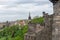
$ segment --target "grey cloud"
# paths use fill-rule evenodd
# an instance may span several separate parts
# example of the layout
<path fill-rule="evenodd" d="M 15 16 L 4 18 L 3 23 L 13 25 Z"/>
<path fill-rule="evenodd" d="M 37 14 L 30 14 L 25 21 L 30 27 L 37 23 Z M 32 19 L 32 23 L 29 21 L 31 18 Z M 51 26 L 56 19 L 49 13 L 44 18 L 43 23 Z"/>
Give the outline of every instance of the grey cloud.
<path fill-rule="evenodd" d="M 6 7 L 6 8 L 15 7 L 18 5 L 23 4 L 21 5 L 28 4 L 29 3 L 37 6 L 40 5 L 50 4 L 51 3 L 45 0 L 46 1 L 39 1 L 35 0 L 37 1 L 33 0 L 16 0 L 16 1 L 8 3 Z"/>
<path fill-rule="evenodd" d="M 14 3 L 19 4 L 24 4 L 31 3 L 35 3 L 41 5 L 49 3 L 48 1 L 40 1 L 28 0 L 21 0 L 23 1 L 16 0 L 18 1 Z"/>
<path fill-rule="evenodd" d="M 1 20 L 0 21 L 2 21 L 6 20 L 4 21 L 9 20 L 16 20 L 17 18 L 20 19 L 28 18 L 29 12 L 29 9 L 25 10 L 27 9 L 22 7 L 19 11 L 17 10 L 18 11 L 14 10 L 12 12 L 12 8 L 11 7 L 15 8 L 14 7 L 16 8 L 16 6 L 22 4 L 22 5 L 27 4 L 33 4 L 33 6 L 38 6 L 39 7 L 43 5 L 47 5 L 46 4 L 50 5 L 50 2 L 45 0 L 41 1 L 36 1 L 38 0 L 34 1 L 36 0 L 16 0 L 16 1 L 4 3 L 0 3 L 0 5 L 8 5 L 3 7 L 8 10 L 1 10 L 4 12 L 0 12 L 0 15 L 4 16 L 5 15 L 5 16 L 8 15 L 10 16 L 8 17 L 9 16 L 5 17 L 4 18 L 3 20 L 3 17 L 0 16 Z M 39 9 L 35 10 L 37 9 L 33 10 L 31 10 L 30 9 L 32 18 L 37 15 L 37 16 L 41 16 L 42 15 L 42 11 L 45 11 L 49 13 L 53 13 L 52 12 L 51 8 L 52 9 L 52 7 L 50 8 L 42 9 L 44 10 Z M 12 17 L 11 16 L 11 15 L 17 15 Z M 10 7 L 11 10 L 9 10 Z M 33 8 L 32 7 L 32 9 L 33 9 Z M 48 11 L 48 9 L 49 9 L 49 10 Z M 34 16 L 34 14 L 35 14 L 35 15 Z"/>
<path fill-rule="evenodd" d="M 23 15 L 24 14 L 25 15 L 29 13 L 29 12 L 26 11 L 28 10 L 24 11 L 16 11 L 6 10 L 2 12 L 0 12 L 0 15 Z"/>

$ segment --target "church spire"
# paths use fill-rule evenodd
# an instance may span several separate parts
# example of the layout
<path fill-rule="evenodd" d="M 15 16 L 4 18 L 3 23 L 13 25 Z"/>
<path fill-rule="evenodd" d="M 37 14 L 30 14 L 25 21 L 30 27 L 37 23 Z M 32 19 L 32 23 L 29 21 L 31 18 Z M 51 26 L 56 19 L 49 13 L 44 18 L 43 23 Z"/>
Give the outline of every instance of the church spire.
<path fill-rule="evenodd" d="M 28 20 L 31 20 L 31 16 L 29 11 L 29 15 Z"/>

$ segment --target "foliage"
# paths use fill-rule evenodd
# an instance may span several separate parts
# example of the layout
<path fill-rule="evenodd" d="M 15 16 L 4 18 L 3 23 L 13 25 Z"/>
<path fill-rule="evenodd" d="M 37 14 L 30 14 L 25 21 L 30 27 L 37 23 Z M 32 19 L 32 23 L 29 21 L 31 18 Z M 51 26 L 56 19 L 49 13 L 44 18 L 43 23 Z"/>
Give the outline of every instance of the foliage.
<path fill-rule="evenodd" d="M 28 30 L 28 26 L 27 25 L 23 26 L 15 25 L 14 26 L 6 27 L 1 30 L 0 31 L 0 40 L 24 40 L 24 35 Z M 43 24 L 44 18 L 42 17 L 37 17 L 39 18 L 35 18 L 30 21 L 33 23 L 38 23 Z"/>
<path fill-rule="evenodd" d="M 3 31 L 0 31 L 0 40 L 24 40 L 24 35 L 27 31 L 28 30 L 28 26 L 27 25 L 20 27 L 22 26 L 14 25 L 16 26 L 8 27 L 4 28 Z M 11 36 L 14 35 L 13 37 Z M 19 29 L 20 28 L 22 29 Z"/>
<path fill-rule="evenodd" d="M 43 17 L 40 17 L 32 19 L 32 23 L 38 23 L 43 24 L 44 22 L 44 18 Z"/>

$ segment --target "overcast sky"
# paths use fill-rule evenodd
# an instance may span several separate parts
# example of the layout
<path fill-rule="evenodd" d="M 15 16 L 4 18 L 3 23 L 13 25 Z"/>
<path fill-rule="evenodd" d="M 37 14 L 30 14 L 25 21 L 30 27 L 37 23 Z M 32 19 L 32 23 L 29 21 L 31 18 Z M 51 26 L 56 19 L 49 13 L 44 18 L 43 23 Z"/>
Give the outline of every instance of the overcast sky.
<path fill-rule="evenodd" d="M 48 0 L 0 0 L 0 22 L 7 21 L 7 20 L 12 21 L 20 19 L 27 19 L 30 11 L 32 18 L 35 16 L 41 16 L 43 11 L 45 11 L 47 13 L 52 14 L 53 12 L 53 8 L 52 3 Z"/>

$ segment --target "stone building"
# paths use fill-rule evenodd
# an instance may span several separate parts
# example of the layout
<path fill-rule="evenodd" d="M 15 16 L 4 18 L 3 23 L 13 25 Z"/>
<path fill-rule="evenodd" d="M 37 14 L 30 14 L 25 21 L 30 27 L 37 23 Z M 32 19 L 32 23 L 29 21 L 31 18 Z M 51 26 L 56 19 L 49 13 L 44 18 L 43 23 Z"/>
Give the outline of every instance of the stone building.
<path fill-rule="evenodd" d="M 44 22 L 43 24 L 44 24 L 43 26 L 39 25 L 39 27 L 35 25 L 38 25 L 38 23 L 35 24 L 35 23 L 31 23 L 31 22 L 28 24 L 29 27 L 28 27 L 28 32 L 25 34 L 25 36 L 24 36 L 24 40 L 60 40 L 60 0 L 50 0 L 50 2 L 52 2 L 53 3 L 53 11 L 54 13 L 52 15 L 48 15 L 48 13 L 43 12 Z M 39 28 L 39 29 L 36 29 L 36 28 Z M 38 31 L 38 30 L 40 30 Z M 39 27 L 40 27 L 40 28 Z"/>
<path fill-rule="evenodd" d="M 54 11 L 53 15 L 54 13 L 53 18 L 53 23 L 52 28 L 53 26 L 52 34 L 53 38 L 52 36 L 52 40 L 60 40 L 60 0 L 49 0 L 52 2 L 53 6 L 53 13 Z"/>
<path fill-rule="evenodd" d="M 24 39 L 25 40 L 52 40 L 52 20 L 53 16 L 52 15 L 48 15 L 48 13 L 43 12 L 44 21 L 43 25 L 42 25 L 38 23 L 31 23 L 31 20 L 28 24 L 29 28 L 28 26 L 28 32 L 25 34 Z"/>
<path fill-rule="evenodd" d="M 37 38 L 37 40 L 41 37 L 39 37 L 40 33 L 39 32 L 45 27 L 42 26 L 41 28 L 40 24 L 32 23 L 27 24 L 29 25 L 28 31 L 25 35 L 24 40 L 36 40 Z M 39 33 L 39 34 L 38 35 L 38 33 Z"/>

